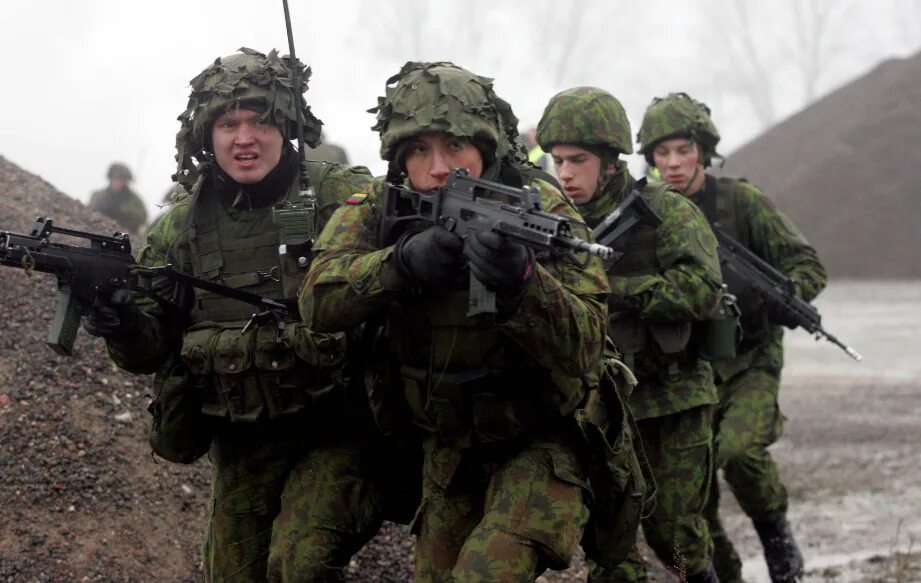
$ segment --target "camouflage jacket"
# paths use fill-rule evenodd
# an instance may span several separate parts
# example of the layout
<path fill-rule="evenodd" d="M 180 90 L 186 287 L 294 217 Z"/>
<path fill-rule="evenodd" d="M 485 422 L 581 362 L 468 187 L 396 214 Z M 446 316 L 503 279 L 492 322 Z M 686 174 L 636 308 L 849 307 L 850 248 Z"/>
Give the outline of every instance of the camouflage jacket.
<path fill-rule="evenodd" d="M 534 405 L 565 396 L 566 402 L 554 402 L 551 406 L 557 415 L 570 413 L 584 397 L 582 376 L 597 372 L 601 360 L 606 312 L 604 298 L 609 290 L 600 260 L 593 258 L 585 269 L 563 259 L 539 256 L 533 276 L 512 308 L 503 307 L 504 299 L 499 296 L 500 314 L 465 317 L 467 285 L 450 290 L 424 290 L 398 276 L 389 261 L 394 247 L 381 245 L 378 232 L 382 219 L 381 194 L 384 183 L 380 178 L 367 198 L 341 207 L 327 224 L 315 246 L 318 252 L 299 299 L 302 318 L 317 331 L 345 331 L 374 318 L 388 318 L 390 351 L 396 354 L 403 368 L 422 368 L 422 375 L 439 382 L 419 381 L 430 394 L 445 391 L 445 376 L 483 367 L 492 372 L 485 379 L 488 393 L 500 400 L 522 399 Z M 541 195 L 542 209 L 581 220 L 575 208 L 554 188 L 538 179 L 529 183 Z M 514 373 L 521 383 L 496 382 L 497 375 Z M 527 392 L 518 390 L 532 381 Z"/>
<path fill-rule="evenodd" d="M 192 269 L 188 259 L 191 255 L 190 241 L 194 227 L 189 215 L 197 197 L 212 195 L 201 188 L 205 180 L 202 176 L 189 194 L 179 187 L 168 210 L 150 226 L 147 236 L 147 244 L 139 251 L 138 264 L 146 266 L 157 266 L 170 264 L 182 271 L 191 275 Z M 154 372 L 166 358 L 170 349 L 166 331 L 171 322 L 161 306 L 149 297 L 138 294 L 135 299 L 143 312 L 159 320 L 160 326 L 150 327 L 151 335 L 137 336 L 128 341 L 107 340 L 109 353 L 117 365 L 134 373 L 147 374 Z M 372 177 L 365 167 L 351 167 L 329 164 L 323 170 L 321 182 L 313 184 L 318 198 L 319 224 L 321 228 L 341 203 L 352 194 L 367 190 Z M 242 222 L 251 221 L 256 212 L 239 209 L 228 209 L 234 220 Z M 169 298 L 170 282 L 154 280 L 154 291 Z M 312 176 L 316 176 L 320 163 L 310 163 L 307 168 Z M 289 188 L 297 188 L 296 179 Z M 280 200 L 284 193 L 279 193 Z"/>
<path fill-rule="evenodd" d="M 627 253 L 610 268 L 609 275 L 612 293 L 608 301 L 610 316 L 609 329 L 620 345 L 626 342 L 614 335 L 613 327 L 630 321 L 636 331 L 631 340 L 635 346 L 620 346 L 638 379 L 638 384 L 630 398 L 629 403 L 637 419 L 662 416 L 717 402 L 710 364 L 696 356 L 693 336 L 677 354 L 665 354 L 653 333 L 666 328 L 693 328 L 694 323 L 706 321 L 716 306 L 722 281 L 716 251 L 716 241 L 702 213 L 677 192 L 659 183 L 649 183 L 643 192 L 645 199 L 662 220 L 662 225 L 646 233 L 634 231 L 627 243 Z M 579 207 L 589 226 L 597 226 L 634 188 L 634 180 L 623 162 L 619 162 L 616 174 L 607 180 L 602 189 L 591 201 Z"/>
<path fill-rule="evenodd" d="M 147 222 L 147 211 L 140 197 L 126 186 L 118 191 L 114 191 L 109 187 L 93 192 L 88 204 L 89 208 L 109 217 L 130 233 L 138 234 Z"/>
<path fill-rule="evenodd" d="M 796 227 L 761 190 L 745 180 L 725 177 L 719 178 L 708 175 L 703 189 L 689 198 L 703 210 L 711 221 L 718 220 L 727 233 L 770 264 L 795 281 L 797 294 L 806 301 L 812 301 L 826 285 L 827 276 L 815 250 Z M 714 371 L 719 383 L 738 373 L 752 367 L 765 368 L 779 373 L 783 365 L 783 326 L 769 323 L 758 303 L 743 297 L 739 300 L 743 311 L 743 323 L 746 333 L 735 359 L 714 363 Z"/>

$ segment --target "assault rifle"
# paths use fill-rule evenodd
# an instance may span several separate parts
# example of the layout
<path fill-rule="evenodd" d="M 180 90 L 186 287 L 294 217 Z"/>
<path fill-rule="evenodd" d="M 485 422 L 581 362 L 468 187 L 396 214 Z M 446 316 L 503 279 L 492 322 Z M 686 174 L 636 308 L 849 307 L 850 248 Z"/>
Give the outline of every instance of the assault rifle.
<path fill-rule="evenodd" d="M 796 296 L 794 281 L 759 257 L 723 231 L 717 224 L 711 224 L 719 244 L 718 252 L 724 280 L 732 294 L 737 296 L 743 291 L 750 289 L 773 307 L 784 312 L 785 319 L 793 322 L 818 338 L 823 338 L 844 350 L 850 357 L 859 362 L 863 360 L 863 355 L 843 343 L 821 326 L 821 316 L 816 308 L 807 302 Z"/>
<path fill-rule="evenodd" d="M 466 169 L 453 169 L 445 185 L 433 192 L 425 193 L 394 185 L 388 185 L 383 194 L 383 218 L 381 225 L 380 240 L 391 244 L 399 234 L 420 220 L 433 224 L 438 224 L 461 237 L 480 231 L 489 231 L 501 234 L 538 252 L 549 252 L 569 256 L 579 264 L 578 254 L 585 254 L 584 263 L 588 261 L 590 255 L 608 258 L 614 253 L 610 248 L 590 242 L 578 236 L 576 231 L 585 226 L 567 217 L 540 210 L 540 197 L 527 186 L 516 188 L 470 176 Z M 495 293 L 488 289 L 471 274 L 468 316 L 486 313 L 496 313 Z"/>
<path fill-rule="evenodd" d="M 288 317 L 291 308 L 284 303 L 176 272 L 171 266 L 151 267 L 137 266 L 133 257 L 128 235 L 119 233 L 108 236 L 55 226 L 50 218 L 39 217 L 29 235 L 0 230 L 0 265 L 22 269 L 29 274 L 34 271 L 51 274 L 56 277 L 60 298 L 46 343 L 56 354 L 71 356 L 81 318 L 99 297 L 109 297 L 117 289 L 127 289 L 151 295 L 158 303 L 172 309 L 182 309 L 179 291 L 170 300 L 153 294 L 151 283 L 153 277 L 161 276 L 175 282 L 201 288 L 257 306 L 261 312 L 256 313 L 247 325 L 260 324 L 269 319 L 281 322 Z M 88 240 L 90 247 L 65 244 L 50 240 L 54 233 Z"/>

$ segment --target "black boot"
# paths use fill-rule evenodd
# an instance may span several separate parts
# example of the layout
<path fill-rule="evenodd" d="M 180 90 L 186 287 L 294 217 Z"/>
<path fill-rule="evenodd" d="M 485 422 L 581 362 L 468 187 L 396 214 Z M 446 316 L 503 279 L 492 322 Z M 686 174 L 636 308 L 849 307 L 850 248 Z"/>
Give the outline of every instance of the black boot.
<path fill-rule="evenodd" d="M 713 564 L 711 562 L 704 571 L 691 575 L 686 576 L 686 583 L 719 583 L 719 580 Z"/>
<path fill-rule="evenodd" d="M 772 583 L 795 583 L 804 573 L 804 560 L 801 552 L 797 545 L 789 523 L 785 517 L 773 520 L 752 520 L 763 547 L 765 557 Z"/>

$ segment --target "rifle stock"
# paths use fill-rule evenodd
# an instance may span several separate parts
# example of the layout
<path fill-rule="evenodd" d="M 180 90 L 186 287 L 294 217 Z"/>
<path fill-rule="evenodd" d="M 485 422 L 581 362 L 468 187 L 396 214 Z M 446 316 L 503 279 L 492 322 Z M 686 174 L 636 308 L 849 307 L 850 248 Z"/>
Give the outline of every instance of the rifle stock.
<path fill-rule="evenodd" d="M 605 269 L 610 269 L 611 265 L 624 255 L 625 251 L 620 249 L 625 245 L 627 235 L 636 227 L 642 225 L 647 225 L 655 228 L 661 225 L 661 219 L 647 203 L 639 189 L 634 188 L 624 200 L 600 223 L 593 230 L 594 235 L 599 244 L 612 248 L 614 251 L 613 255 L 605 260 Z"/>

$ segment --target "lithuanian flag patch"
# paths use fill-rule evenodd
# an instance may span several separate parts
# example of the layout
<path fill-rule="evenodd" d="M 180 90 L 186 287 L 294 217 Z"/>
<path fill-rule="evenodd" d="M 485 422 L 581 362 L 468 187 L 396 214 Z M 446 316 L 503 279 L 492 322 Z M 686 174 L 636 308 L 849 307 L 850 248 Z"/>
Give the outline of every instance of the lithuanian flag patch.
<path fill-rule="evenodd" d="M 365 201 L 369 194 L 361 192 L 357 192 L 349 196 L 345 201 L 346 204 L 350 204 L 355 205 L 360 204 Z"/>

